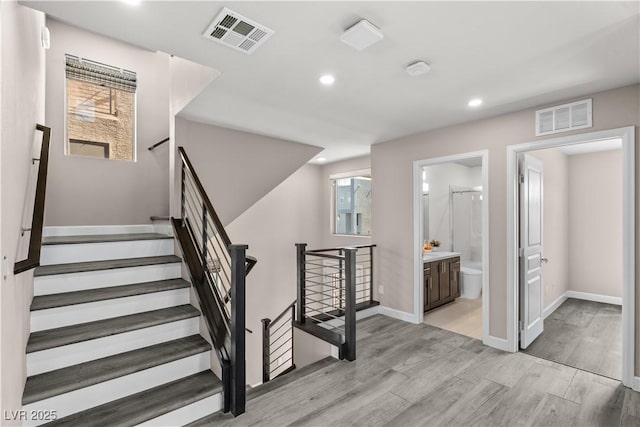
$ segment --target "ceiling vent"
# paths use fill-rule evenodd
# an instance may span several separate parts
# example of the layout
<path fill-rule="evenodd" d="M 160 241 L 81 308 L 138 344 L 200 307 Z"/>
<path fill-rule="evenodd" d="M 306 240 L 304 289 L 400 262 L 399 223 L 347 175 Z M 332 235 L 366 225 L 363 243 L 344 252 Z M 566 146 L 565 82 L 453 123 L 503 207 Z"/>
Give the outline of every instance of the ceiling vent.
<path fill-rule="evenodd" d="M 592 98 L 575 102 L 552 107 L 536 111 L 536 136 L 551 134 L 592 127 Z"/>
<path fill-rule="evenodd" d="M 224 7 L 203 34 L 204 37 L 246 54 L 251 54 L 272 35 L 274 31 L 243 16 Z"/>

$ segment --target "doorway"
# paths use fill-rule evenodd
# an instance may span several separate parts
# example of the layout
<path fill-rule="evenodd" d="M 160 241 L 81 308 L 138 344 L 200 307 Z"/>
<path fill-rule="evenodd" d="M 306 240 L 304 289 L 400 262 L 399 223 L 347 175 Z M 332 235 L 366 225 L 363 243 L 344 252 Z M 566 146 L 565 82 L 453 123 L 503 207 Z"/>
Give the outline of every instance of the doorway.
<path fill-rule="evenodd" d="M 414 323 L 424 322 L 438 327 L 486 341 L 489 332 L 488 245 L 488 151 L 474 152 L 423 160 L 414 162 L 414 244 L 415 252 L 414 269 Z"/>
<path fill-rule="evenodd" d="M 565 364 L 622 380 L 623 384 L 630 387 L 633 381 L 634 367 L 634 291 L 635 205 L 634 180 L 635 174 L 634 127 L 557 138 L 508 147 L 508 276 L 512 285 L 508 287 L 508 332 L 509 344 L 513 351 L 523 350 Z M 594 292 L 566 289 L 558 295 L 558 290 L 545 285 L 545 270 L 552 266 L 557 269 L 564 260 L 547 257 L 543 236 L 555 238 L 564 230 L 556 225 L 557 233 L 544 233 L 544 183 L 545 171 L 543 159 L 551 152 L 560 151 L 577 153 L 600 149 L 606 151 L 607 144 L 618 144 L 622 151 L 613 175 L 621 172 L 622 193 L 615 204 L 619 214 L 608 220 L 620 225 L 618 217 L 623 219 L 619 239 L 617 273 L 620 289 L 607 296 Z M 587 217 L 590 212 L 582 211 L 582 206 L 571 201 L 573 211 L 569 210 L 571 231 L 580 223 L 579 218 Z M 573 233 L 577 238 L 571 240 L 574 250 L 567 250 L 570 255 L 578 255 L 589 242 L 584 235 Z M 586 287 L 584 272 L 577 269 L 571 283 Z M 622 348 L 615 352 L 615 333 L 607 334 L 605 329 L 617 326 Z M 589 352 L 571 347 L 589 345 L 601 347 L 591 347 L 594 357 L 575 358 L 576 354 L 584 355 Z M 607 238 L 591 226 L 593 243 Z M 552 211 L 555 221 L 563 215 L 562 206 Z M 606 156 L 603 152 L 597 160 L 604 168 Z M 589 196 L 593 202 L 598 199 L 595 189 Z M 606 263 L 610 273 L 616 261 Z M 568 162 L 579 171 L 577 160 Z M 577 327 L 571 334 L 566 331 L 569 327 Z M 603 342 L 595 343 L 599 332 Z M 616 308 L 621 315 L 616 322 Z M 595 267 L 587 264 L 583 270 Z M 599 372 L 595 365 L 604 366 Z M 557 172 L 556 167 L 549 170 L 553 173 Z M 579 316 L 581 325 L 575 324 Z M 592 321 L 596 328 L 590 329 Z"/>

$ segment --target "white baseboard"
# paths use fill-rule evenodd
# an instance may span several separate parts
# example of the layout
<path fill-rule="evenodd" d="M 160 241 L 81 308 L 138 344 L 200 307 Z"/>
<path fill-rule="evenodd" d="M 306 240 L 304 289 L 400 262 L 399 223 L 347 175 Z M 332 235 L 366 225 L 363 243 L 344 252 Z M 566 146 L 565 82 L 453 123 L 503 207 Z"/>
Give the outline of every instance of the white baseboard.
<path fill-rule="evenodd" d="M 632 388 L 635 392 L 636 391 L 640 392 L 640 377 L 636 376 L 637 377 L 634 377 Z"/>
<path fill-rule="evenodd" d="M 604 303 L 616 305 L 622 305 L 622 298 L 597 294 L 589 293 L 574 291 L 567 291 L 566 295 L 568 298 L 572 298 L 585 300 Z"/>
<path fill-rule="evenodd" d="M 416 318 L 412 313 L 408 313 L 403 311 L 380 305 L 379 308 L 379 313 L 386 316 L 400 320 L 416 324 L 417 323 Z"/>
<path fill-rule="evenodd" d="M 565 302 L 568 297 L 568 292 L 565 292 L 543 310 L 543 318 L 545 319 L 550 315 L 561 305 Z"/>
<path fill-rule="evenodd" d="M 512 352 L 510 348 L 509 347 L 507 339 L 504 339 L 489 335 L 484 339 L 483 340 L 483 344 L 506 352 Z"/>

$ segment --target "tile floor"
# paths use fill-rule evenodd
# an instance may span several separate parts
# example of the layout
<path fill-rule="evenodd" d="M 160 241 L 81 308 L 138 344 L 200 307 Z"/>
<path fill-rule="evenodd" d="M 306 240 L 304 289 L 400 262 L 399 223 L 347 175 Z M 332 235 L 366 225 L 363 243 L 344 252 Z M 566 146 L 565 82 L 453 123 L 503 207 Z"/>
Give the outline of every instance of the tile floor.
<path fill-rule="evenodd" d="M 525 350 L 521 350 L 528 354 L 615 379 L 620 380 L 622 376 L 622 325 L 621 306 L 569 298 L 549 316 L 544 321 L 544 332 Z"/>
<path fill-rule="evenodd" d="M 475 299 L 469 299 L 459 298 L 454 301 L 443 306 L 439 307 L 424 314 L 424 323 L 463 335 L 482 340 L 482 297 Z"/>

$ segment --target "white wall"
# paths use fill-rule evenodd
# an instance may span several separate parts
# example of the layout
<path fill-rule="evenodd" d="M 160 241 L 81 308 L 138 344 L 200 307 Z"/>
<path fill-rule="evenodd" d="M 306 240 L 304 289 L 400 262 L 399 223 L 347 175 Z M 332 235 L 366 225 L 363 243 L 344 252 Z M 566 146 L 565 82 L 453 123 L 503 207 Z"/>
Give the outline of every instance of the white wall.
<path fill-rule="evenodd" d="M 450 227 L 450 205 L 449 201 L 450 191 L 450 186 L 469 187 L 471 188 L 482 185 L 481 167 L 469 167 L 454 163 L 441 164 L 425 167 L 426 176 L 424 182 L 429 183 L 429 236 L 430 240 L 439 240 L 441 244 L 440 250 L 451 250 Z M 470 245 L 467 241 L 463 246 L 466 248 L 465 253 L 470 253 Z M 463 232 L 463 230 L 457 230 Z"/>
<path fill-rule="evenodd" d="M 616 297 L 622 297 L 622 150 L 612 150 L 587 154 L 569 156 L 569 208 L 571 219 L 569 223 L 569 290 L 583 292 Z"/>
<path fill-rule="evenodd" d="M 262 380 L 262 361 L 261 318 L 273 319 L 285 309 L 296 297 L 296 252 L 295 243 L 308 243 L 310 248 L 320 245 L 322 225 L 318 213 L 321 203 L 317 190 L 321 179 L 320 167 L 312 165 L 305 165 L 294 173 L 238 217 L 227 228 L 230 238 L 235 243 L 249 244 L 248 254 L 256 257 L 258 262 L 247 278 L 246 288 L 247 300 L 247 328 L 252 330 L 254 334 L 247 334 L 247 383 L 256 384 Z M 298 367 L 330 355 L 330 350 L 326 343 L 312 338 L 296 342 L 304 347 L 296 354 L 300 357 L 296 362 Z"/>
<path fill-rule="evenodd" d="M 45 52 L 40 46 L 41 27 L 44 23 L 44 14 L 19 5 L 14 1 L 1 1 L 0 6 L 1 49 L 0 62 L 1 85 L 0 90 L 0 171 L 1 176 L 0 199 L 0 252 L 7 260 L 8 271 L 3 273 L 0 291 L 0 316 L 1 320 L 0 363 L 1 386 L 0 391 L 1 425 L 20 425 L 6 418 L 5 414 L 21 408 L 21 399 L 26 373 L 25 348 L 29 333 L 29 308 L 33 293 L 32 271 L 15 276 L 12 272 L 14 263 L 24 258 L 28 233 L 21 240 L 20 233 L 26 189 L 29 178 L 34 141 L 38 141 L 37 150 L 43 134 L 35 130 L 36 123 L 48 125 L 45 121 L 44 99 L 45 95 Z M 19 245 L 21 250 L 16 254 Z"/>
<path fill-rule="evenodd" d="M 567 156 L 557 149 L 547 149 L 529 153 L 543 163 L 543 198 L 543 256 L 549 259 L 549 263 L 543 265 L 543 293 L 544 307 L 548 307 L 552 303 L 569 289 L 569 232 L 570 216 L 574 218 L 569 209 L 569 195 L 572 191 L 569 186 L 569 161 Z"/>
<path fill-rule="evenodd" d="M 149 223 L 151 215 L 169 215 L 169 148 L 168 143 L 153 151 L 148 151 L 148 147 L 169 136 L 169 54 L 149 51 L 123 43 L 49 19 L 47 23 L 51 32 L 51 48 L 47 53 L 47 66 L 46 115 L 52 129 L 52 141 L 46 216 L 46 225 L 131 224 Z M 66 53 L 135 71 L 138 78 L 137 103 L 137 162 L 131 162 L 64 155 L 65 112 L 65 57 Z"/>

